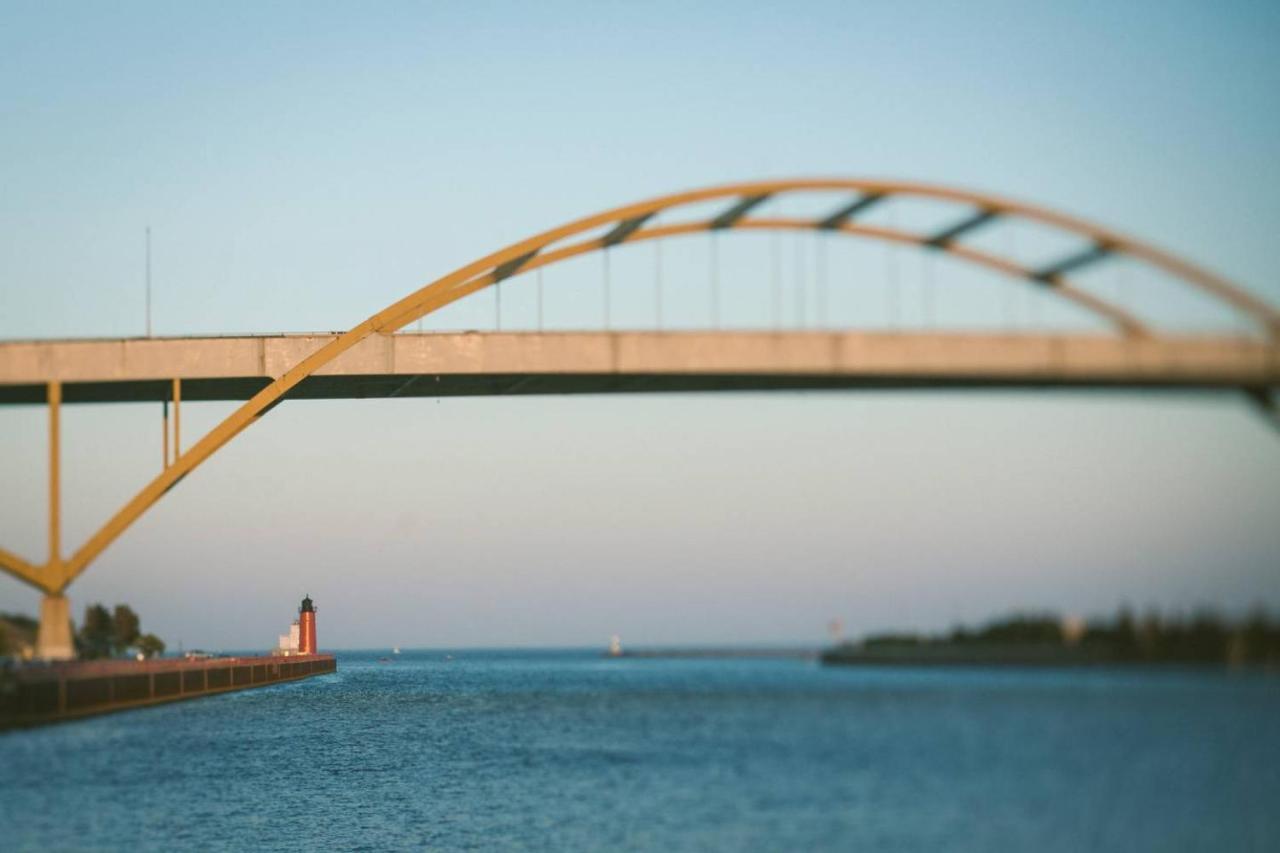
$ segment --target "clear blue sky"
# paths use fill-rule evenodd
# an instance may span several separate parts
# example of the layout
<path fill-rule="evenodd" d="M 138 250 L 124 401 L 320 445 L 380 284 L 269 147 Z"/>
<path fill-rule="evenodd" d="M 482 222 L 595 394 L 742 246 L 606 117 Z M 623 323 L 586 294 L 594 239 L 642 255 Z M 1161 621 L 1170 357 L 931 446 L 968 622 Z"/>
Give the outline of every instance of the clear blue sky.
<path fill-rule="evenodd" d="M 153 227 L 157 334 L 343 330 L 424 282 L 502 244 L 585 213 L 663 192 L 729 180 L 813 174 L 919 179 L 985 189 L 1087 216 L 1175 250 L 1280 303 L 1274 236 L 1280 232 L 1280 8 L 1265 3 L 673 4 L 48 4 L 0 3 L 0 338 L 119 336 L 143 331 L 142 229 Z M 290 403 L 279 408 L 173 491 L 71 588 L 73 603 L 133 601 L 148 628 L 188 646 L 268 645 L 307 591 L 319 601 L 325 645 L 596 644 L 618 631 L 627 642 L 813 641 L 836 615 L 855 633 L 887 627 L 939 627 L 1023 605 L 1094 614 L 1120 604 L 1280 606 L 1280 438 L 1236 398 L 1103 395 L 798 395 Z M 76 407 L 65 415 L 66 549 L 72 550 L 155 471 L 160 415 L 152 406 Z M 35 407 L 0 411 L 0 543 L 33 559 L 44 558 L 44 411 Z M 577 327 L 597 317 L 590 265 L 546 277 L 548 324 Z M 643 257 L 618 282 L 622 322 L 644 323 Z M 491 328 L 493 300 L 482 293 L 429 326 Z M 940 306 L 968 323 L 973 305 L 998 306 L 977 281 L 951 290 Z M 1130 286 L 1175 322 L 1196 325 L 1198 304 L 1159 297 L 1140 276 Z M 752 322 L 760 265 L 738 260 L 741 322 Z M 208 403 L 184 408 L 185 434 L 213 425 L 230 407 Z M 697 275 L 705 243 L 673 249 L 671 277 Z M 37 595 L 0 579 L 0 609 L 35 610 Z M 531 323 L 530 289 L 511 288 L 506 323 Z M 1052 308 L 1018 302 L 1018 323 L 1071 323 Z M 676 296 L 670 311 L 695 319 L 702 302 Z"/>

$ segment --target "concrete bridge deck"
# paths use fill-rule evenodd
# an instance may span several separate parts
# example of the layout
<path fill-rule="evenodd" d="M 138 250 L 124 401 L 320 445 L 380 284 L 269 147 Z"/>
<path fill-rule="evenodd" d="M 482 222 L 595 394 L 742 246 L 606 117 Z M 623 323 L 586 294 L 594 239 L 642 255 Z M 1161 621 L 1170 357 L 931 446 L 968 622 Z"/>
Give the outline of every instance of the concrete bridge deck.
<path fill-rule="evenodd" d="M 1280 386 L 1280 345 L 1249 338 L 1174 336 L 1131 338 L 1101 335 L 768 331 L 614 332 L 480 332 L 373 335 L 301 383 L 287 395 L 292 399 L 428 396 L 885 387 L 1057 387 L 1266 388 Z M 315 350 L 337 337 L 334 333 L 278 335 L 23 341 L 0 343 L 0 404 L 44 403 L 48 381 L 63 382 L 63 401 L 69 403 L 167 400 L 175 377 L 182 380 L 183 400 L 245 400 Z"/>

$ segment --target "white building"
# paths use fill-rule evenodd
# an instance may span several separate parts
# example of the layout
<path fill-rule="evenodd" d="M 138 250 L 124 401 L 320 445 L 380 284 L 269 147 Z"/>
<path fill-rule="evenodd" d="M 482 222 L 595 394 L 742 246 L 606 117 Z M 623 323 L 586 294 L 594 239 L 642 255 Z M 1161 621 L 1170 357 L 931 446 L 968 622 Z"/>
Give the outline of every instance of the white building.
<path fill-rule="evenodd" d="M 286 656 L 298 654 L 300 643 L 300 626 L 298 620 L 294 620 L 291 626 L 288 634 L 279 635 L 278 647 L 275 653 Z"/>

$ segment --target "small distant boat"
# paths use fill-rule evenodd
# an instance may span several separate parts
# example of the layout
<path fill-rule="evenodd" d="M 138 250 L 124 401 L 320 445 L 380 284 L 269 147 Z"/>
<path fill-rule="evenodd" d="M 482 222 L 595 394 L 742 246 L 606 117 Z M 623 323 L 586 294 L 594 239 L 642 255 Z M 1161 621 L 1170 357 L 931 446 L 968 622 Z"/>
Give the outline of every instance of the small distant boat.
<path fill-rule="evenodd" d="M 393 648 L 393 654 L 398 656 L 401 652 L 400 648 L 398 646 Z"/>

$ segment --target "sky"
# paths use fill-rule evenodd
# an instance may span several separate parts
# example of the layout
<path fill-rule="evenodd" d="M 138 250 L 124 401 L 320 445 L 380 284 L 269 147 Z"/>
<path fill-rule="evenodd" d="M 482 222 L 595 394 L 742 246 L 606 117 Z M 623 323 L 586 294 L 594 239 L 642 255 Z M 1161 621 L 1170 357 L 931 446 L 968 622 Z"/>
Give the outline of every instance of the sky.
<path fill-rule="evenodd" d="M 152 228 L 152 328 L 158 336 L 346 329 L 414 289 L 502 245 L 591 212 L 658 194 L 734 180 L 820 175 L 930 181 L 1012 196 L 1095 220 L 1177 252 L 1280 304 L 1273 237 L 1280 228 L 1280 9 L 1265 3 L 686 4 L 0 3 L 0 339 L 137 336 L 145 332 L 144 229 Z M 833 617 L 852 634 L 903 628 L 934 630 L 1027 607 L 1093 615 L 1119 607 L 1280 607 L 1280 435 L 1236 395 L 882 392 L 294 402 L 279 406 L 171 492 L 69 588 L 73 604 L 129 602 L 172 647 L 253 648 L 271 645 L 307 592 L 319 604 L 321 644 L 335 647 L 600 645 L 617 632 L 626 644 L 819 643 Z M 825 324 L 1087 329 L 1088 321 L 1042 297 L 913 255 L 785 237 L 788 294 L 801 294 L 820 250 L 837 280 Z M 161 431 L 157 406 L 123 405 L 64 409 L 64 549 L 70 552 L 156 472 Z M 45 412 L 41 406 L 0 410 L 0 544 L 37 562 L 45 558 Z M 1114 267 L 1091 283 L 1175 328 L 1240 329 L 1240 322 L 1140 270 Z M 720 246 L 730 326 L 769 324 L 767 256 L 778 245 L 728 234 Z M 706 236 L 663 249 L 669 326 L 705 327 Z M 547 327 L 599 327 L 599 260 L 582 259 L 544 277 Z M 618 249 L 616 323 L 651 325 L 650 254 Z M 494 328 L 494 296 L 480 293 L 425 321 L 424 329 Z M 504 285 L 502 327 L 535 327 L 532 281 Z M 184 406 L 186 441 L 230 412 L 229 403 Z M 38 594 L 2 577 L 0 610 L 37 611 Z M 1040 234 L 1009 232 L 1007 243 L 1028 258 L 1053 249 Z M 788 296 L 782 324 L 813 323 L 795 300 Z M 881 212 L 919 222 L 928 209 Z"/>

